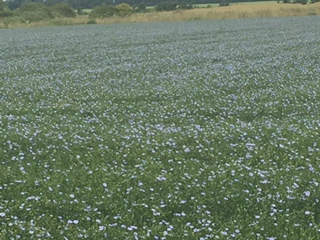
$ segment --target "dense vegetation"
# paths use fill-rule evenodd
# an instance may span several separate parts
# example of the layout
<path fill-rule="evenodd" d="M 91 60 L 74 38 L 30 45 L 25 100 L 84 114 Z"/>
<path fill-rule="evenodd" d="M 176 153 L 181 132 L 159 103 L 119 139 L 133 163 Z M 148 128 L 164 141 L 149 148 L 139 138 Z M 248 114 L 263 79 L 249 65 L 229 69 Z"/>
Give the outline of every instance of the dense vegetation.
<path fill-rule="evenodd" d="M 223 239 L 318 239 L 320 228 L 320 147 L 319 126 L 320 76 L 319 19 L 316 15 L 307 17 L 180 22 L 176 23 L 100 25 L 7 30 L 0 30 L 0 173 L 0 239 Z"/>
<path fill-rule="evenodd" d="M 44 2 L 40 1 L 25 2 L 21 1 L 17 2 L 12 0 L 4 2 L 0 0 L 0 20 L 6 28 L 11 24 L 19 22 L 28 24 L 32 22 L 43 21 L 41 20 L 47 21 L 52 19 L 67 18 L 73 18 L 79 15 L 89 15 L 90 20 L 86 23 L 96 23 L 96 18 L 104 18 L 116 16 L 126 17 L 134 13 L 143 13 L 153 11 L 159 12 L 191 9 L 196 6 L 199 6 L 191 3 L 187 3 L 182 1 L 164 1 L 157 3 L 154 8 L 151 9 L 146 7 L 146 5 L 142 3 L 130 5 L 126 3 L 121 3 L 119 4 L 107 2 L 102 3 L 100 2 L 90 2 L 94 5 L 86 6 L 88 5 L 75 5 L 75 1 L 69 3 L 66 1 L 60 1 L 50 0 Z M 284 3 L 294 3 L 307 4 L 307 0 L 283 0 Z M 227 0 L 218 0 L 219 6 L 229 6 L 231 1 Z M 82 8 L 91 7 L 94 9 L 89 13 Z M 310 3 L 315 3 L 320 0 L 311 0 Z M 264 11 L 262 11 L 262 17 L 264 17 Z M 212 7 L 209 3 L 207 6 Z"/>
<path fill-rule="evenodd" d="M 21 22 L 26 23 L 35 22 L 43 20 L 49 20 L 55 18 L 55 17 L 72 18 L 76 17 L 76 14 L 73 8 L 69 4 L 65 3 L 59 3 L 54 5 L 50 7 L 42 3 L 31 2 L 24 4 L 20 7 L 12 11 L 8 8 L 7 4 L 0 0 L 0 20 L 2 19 L 6 22 Z"/>
<path fill-rule="evenodd" d="M 167 3 L 188 4 L 213 3 L 217 3 L 221 1 L 219 0 L 174 0 L 176 1 L 168 0 L 114 0 L 116 1 L 110 0 L 69 0 L 66 1 L 62 0 L 45 0 L 47 1 L 39 0 L 33 0 L 33 2 L 37 2 L 44 3 L 49 6 L 51 6 L 57 3 L 66 2 L 70 4 L 75 9 L 91 9 L 98 6 L 105 5 L 117 5 L 121 3 L 126 3 L 133 7 L 142 4 L 146 6 L 156 6 L 160 4 Z M 19 7 L 25 3 L 31 1 L 29 0 L 10 0 L 8 4 L 11 9 L 14 9 Z M 250 1 L 252 0 L 232 0 L 232 2 L 241 2 Z"/>

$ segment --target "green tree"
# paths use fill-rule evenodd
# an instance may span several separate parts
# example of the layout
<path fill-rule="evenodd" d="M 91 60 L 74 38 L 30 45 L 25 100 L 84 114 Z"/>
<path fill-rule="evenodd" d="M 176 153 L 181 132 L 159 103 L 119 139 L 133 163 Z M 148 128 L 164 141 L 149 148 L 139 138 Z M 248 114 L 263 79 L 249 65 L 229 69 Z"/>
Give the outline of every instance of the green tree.
<path fill-rule="evenodd" d="M 117 10 L 115 6 L 109 5 L 103 5 L 105 6 L 96 7 L 90 12 L 89 17 L 90 18 L 102 18 L 111 17 L 116 14 Z"/>
<path fill-rule="evenodd" d="M 2 1 L 4 0 L 0 0 L 0 11 L 4 11 L 5 6 L 5 2 Z"/>
<path fill-rule="evenodd" d="M 219 0 L 219 6 L 221 7 L 225 7 L 230 5 L 230 4 L 229 0 Z"/>
<path fill-rule="evenodd" d="M 147 11 L 146 6 L 143 4 L 141 3 L 137 5 L 134 9 L 135 12 L 142 13 Z"/>
<path fill-rule="evenodd" d="M 125 3 L 122 3 L 116 6 L 117 12 L 116 14 L 123 17 L 126 16 L 131 15 L 133 10 L 131 6 Z"/>
<path fill-rule="evenodd" d="M 0 18 L 8 17 L 12 15 L 12 13 L 8 7 L 5 1 L 4 3 L 3 0 L 0 0 Z"/>
<path fill-rule="evenodd" d="M 162 2 L 156 6 L 155 10 L 159 12 L 168 11 L 172 11 L 177 9 L 178 5 L 178 3 L 172 2 Z"/>
<path fill-rule="evenodd" d="M 76 17 L 76 14 L 74 10 L 70 4 L 66 3 L 60 3 L 53 5 L 51 8 L 54 14 L 58 17 L 63 17 L 72 18 Z"/>
<path fill-rule="evenodd" d="M 26 4 L 25 4 L 18 8 L 19 9 L 14 10 L 14 15 L 22 19 L 23 22 L 27 22 L 27 23 L 31 22 L 35 22 L 37 21 L 53 19 L 54 15 L 50 8 L 42 3 L 31 2 Z"/>

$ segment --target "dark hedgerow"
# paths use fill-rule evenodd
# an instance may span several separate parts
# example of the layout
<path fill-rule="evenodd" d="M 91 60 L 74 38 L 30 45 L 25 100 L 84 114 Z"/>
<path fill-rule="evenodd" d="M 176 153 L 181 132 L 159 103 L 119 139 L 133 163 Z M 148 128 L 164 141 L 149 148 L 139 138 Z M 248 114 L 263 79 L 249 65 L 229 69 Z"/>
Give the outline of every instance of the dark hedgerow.
<path fill-rule="evenodd" d="M 49 20 L 54 18 L 54 15 L 51 9 L 47 6 L 41 3 L 31 2 L 26 4 L 25 4 L 18 8 L 19 9 L 14 10 L 14 16 L 21 18 L 23 22 L 35 22 L 43 20 Z"/>
<path fill-rule="evenodd" d="M 89 18 L 105 18 L 114 16 L 117 12 L 117 10 L 115 6 L 109 5 L 105 5 L 94 8 L 91 12 L 90 11 Z"/>
<path fill-rule="evenodd" d="M 0 11 L 0 18 L 4 18 L 12 16 L 14 14 L 10 11 Z"/>
<path fill-rule="evenodd" d="M 308 0 L 296 0 L 296 3 L 303 4 L 301 5 L 306 5 L 308 2 Z"/>
<path fill-rule="evenodd" d="M 219 0 L 219 5 L 220 7 L 229 6 L 230 4 L 229 0 L 221 0 L 220 2 Z"/>
<path fill-rule="evenodd" d="M 141 13 L 147 12 L 147 10 L 146 5 L 140 3 L 140 4 L 134 7 L 134 12 Z"/>
<path fill-rule="evenodd" d="M 193 4 L 191 3 L 180 3 L 177 8 L 180 9 L 186 9 L 184 10 L 192 9 L 193 8 Z"/>
<path fill-rule="evenodd" d="M 178 5 L 178 3 L 172 2 L 162 2 L 156 6 L 155 10 L 158 12 L 169 11 L 173 11 L 177 9 Z"/>
<path fill-rule="evenodd" d="M 8 7 L 6 3 L 1 0 L 0 1 L 0 18 L 3 18 L 11 16 L 13 14 L 12 12 Z"/>
<path fill-rule="evenodd" d="M 76 14 L 74 10 L 70 4 L 66 3 L 58 3 L 60 4 L 53 5 L 51 8 L 54 14 L 58 16 L 56 17 L 63 17 L 72 18 L 76 17 Z"/>

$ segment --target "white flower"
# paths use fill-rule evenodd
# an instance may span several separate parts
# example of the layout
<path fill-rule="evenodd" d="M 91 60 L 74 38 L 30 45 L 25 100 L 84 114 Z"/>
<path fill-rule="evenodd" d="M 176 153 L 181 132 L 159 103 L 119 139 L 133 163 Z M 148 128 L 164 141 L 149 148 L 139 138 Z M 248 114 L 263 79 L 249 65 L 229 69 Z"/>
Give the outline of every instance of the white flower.
<path fill-rule="evenodd" d="M 253 143 L 246 143 L 246 146 L 249 151 L 252 151 L 256 145 Z"/>
<path fill-rule="evenodd" d="M 310 195 L 310 191 L 306 191 L 304 192 L 305 196 L 309 197 Z"/>
<path fill-rule="evenodd" d="M 188 148 L 188 147 L 184 149 L 185 153 L 189 153 L 191 151 L 190 148 Z"/>
<path fill-rule="evenodd" d="M 99 226 L 99 231 L 102 231 L 106 229 L 106 227 L 104 226 Z"/>
<path fill-rule="evenodd" d="M 5 217 L 6 215 L 6 213 L 2 212 L 0 213 L 0 217 Z"/>
<path fill-rule="evenodd" d="M 135 226 L 131 226 L 127 228 L 129 231 L 136 230 L 138 228 Z"/>
<path fill-rule="evenodd" d="M 225 231 L 221 232 L 222 235 L 227 236 L 229 234 Z"/>

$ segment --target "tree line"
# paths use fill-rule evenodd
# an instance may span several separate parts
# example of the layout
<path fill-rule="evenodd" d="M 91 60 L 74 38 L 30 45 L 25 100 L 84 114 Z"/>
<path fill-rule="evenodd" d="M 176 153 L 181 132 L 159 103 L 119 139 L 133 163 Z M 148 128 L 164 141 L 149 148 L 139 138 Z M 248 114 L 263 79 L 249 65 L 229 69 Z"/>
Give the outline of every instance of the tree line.
<path fill-rule="evenodd" d="M 59 3 L 67 3 L 71 5 L 75 9 L 92 9 L 98 6 L 107 5 L 117 5 L 121 3 L 126 3 L 133 7 L 139 5 L 152 6 L 156 6 L 160 5 L 174 2 L 178 4 L 201 4 L 214 3 L 218 3 L 222 0 L 176 0 L 172 1 L 168 0 L 7 0 L 6 2 L 9 8 L 13 10 L 18 8 L 24 4 L 32 2 L 44 3 L 45 5 L 52 6 Z M 253 0 L 232 0 L 232 2 L 243 2 L 247 1 L 249 2 Z M 264 1 L 270 1 L 266 0 Z"/>

